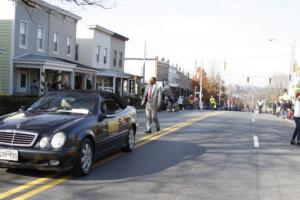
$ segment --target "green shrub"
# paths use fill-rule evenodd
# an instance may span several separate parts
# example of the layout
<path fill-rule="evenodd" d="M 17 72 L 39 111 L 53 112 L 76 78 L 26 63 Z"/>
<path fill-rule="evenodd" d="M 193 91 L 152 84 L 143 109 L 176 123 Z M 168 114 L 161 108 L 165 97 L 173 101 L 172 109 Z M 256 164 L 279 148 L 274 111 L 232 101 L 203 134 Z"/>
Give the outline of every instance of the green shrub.
<path fill-rule="evenodd" d="M 20 106 L 26 106 L 30 104 L 36 97 L 32 96 L 14 96 L 0 95 L 0 116 L 5 114 L 17 111 L 22 107 Z"/>
<path fill-rule="evenodd" d="M 124 98 L 128 105 L 136 107 L 137 109 L 140 108 L 141 108 L 141 100 L 140 96 L 136 95 L 134 96 L 128 96 L 124 97 Z"/>

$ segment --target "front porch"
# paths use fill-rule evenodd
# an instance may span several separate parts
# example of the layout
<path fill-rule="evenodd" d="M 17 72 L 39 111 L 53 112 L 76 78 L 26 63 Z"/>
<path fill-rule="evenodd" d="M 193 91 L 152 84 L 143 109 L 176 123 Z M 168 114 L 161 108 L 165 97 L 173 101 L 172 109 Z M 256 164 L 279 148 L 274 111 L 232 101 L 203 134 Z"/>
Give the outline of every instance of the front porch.
<path fill-rule="evenodd" d="M 114 71 L 106 69 L 102 69 L 97 72 L 96 77 L 96 89 L 99 90 L 112 92 L 117 94 L 121 96 L 131 96 L 139 94 L 140 82 L 140 78 L 136 76 L 118 71 Z"/>
<path fill-rule="evenodd" d="M 91 90 L 96 89 L 96 80 L 95 76 L 96 70 L 81 65 L 76 63 L 69 62 L 65 62 L 59 59 L 50 57 L 29 54 L 15 60 L 14 65 L 14 82 L 13 93 L 16 95 L 31 95 L 35 96 L 40 95 L 47 91 L 56 90 L 65 90 L 72 89 Z"/>
<path fill-rule="evenodd" d="M 47 91 L 75 89 L 80 90 L 98 90 L 107 91 L 118 94 L 121 96 L 133 96 L 140 93 L 141 81 L 141 77 L 136 76 L 119 71 L 104 69 L 97 70 L 93 68 L 76 63 L 46 56 L 29 54 L 14 60 L 14 74 L 13 93 L 16 95 L 31 95 L 35 96 L 40 95 Z"/>

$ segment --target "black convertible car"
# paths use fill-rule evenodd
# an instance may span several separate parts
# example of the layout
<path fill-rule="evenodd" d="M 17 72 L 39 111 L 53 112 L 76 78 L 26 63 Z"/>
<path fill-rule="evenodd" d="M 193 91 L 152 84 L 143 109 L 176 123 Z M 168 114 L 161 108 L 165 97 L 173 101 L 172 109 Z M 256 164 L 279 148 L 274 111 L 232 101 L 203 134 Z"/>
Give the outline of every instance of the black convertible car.
<path fill-rule="evenodd" d="M 124 104 L 119 97 L 111 93 L 106 92 L 68 91 L 57 91 L 53 92 L 48 92 L 40 97 L 29 106 L 24 108 L 17 112 L 0 117 L 0 167 L 7 168 L 32 168 L 42 170 L 50 170 L 59 171 L 74 170 L 76 175 L 86 175 L 90 172 L 93 161 L 113 149 L 120 148 L 130 152 L 134 149 L 135 141 L 135 135 L 137 127 L 137 114 L 135 108 Z"/>

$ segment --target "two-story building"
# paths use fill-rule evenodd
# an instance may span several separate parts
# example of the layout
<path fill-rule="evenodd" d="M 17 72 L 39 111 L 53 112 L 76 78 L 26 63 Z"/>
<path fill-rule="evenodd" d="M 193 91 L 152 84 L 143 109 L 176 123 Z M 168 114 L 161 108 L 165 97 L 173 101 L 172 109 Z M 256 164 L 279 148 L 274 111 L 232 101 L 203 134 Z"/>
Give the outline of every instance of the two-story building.
<path fill-rule="evenodd" d="M 156 77 L 157 79 L 157 84 L 164 88 L 168 85 L 169 77 L 169 61 L 164 59 L 165 58 L 154 57 L 156 58 L 146 58 L 145 60 L 142 58 L 126 58 L 125 61 L 126 62 L 125 67 L 125 72 L 138 75 L 138 76 L 143 77 L 143 81 L 145 84 L 149 83 L 151 77 Z M 145 71 L 142 69 L 145 68 Z"/>
<path fill-rule="evenodd" d="M 169 66 L 168 87 L 170 91 L 170 93 L 176 93 L 176 92 L 178 89 L 180 85 L 180 81 L 177 71 L 178 66 L 177 68 L 175 65 L 171 65 Z"/>
<path fill-rule="evenodd" d="M 183 69 L 177 66 L 179 65 L 174 65 L 170 64 L 169 60 L 165 60 L 164 58 L 154 57 L 156 58 L 126 58 L 125 61 L 126 61 L 125 70 L 128 74 L 129 73 L 135 74 L 144 78 L 143 83 L 148 84 L 151 77 L 156 77 L 158 85 L 162 86 L 164 91 L 168 96 L 172 94 L 178 97 L 178 96 L 182 95 L 183 96 L 187 96 L 192 93 L 192 81 L 188 73 L 185 73 Z M 145 68 L 145 71 L 142 69 Z"/>
<path fill-rule="evenodd" d="M 1 9 L 0 16 L 0 46 L 4 48 L 5 52 L 0 55 L 1 76 L 0 93 L 27 95 L 30 94 L 39 94 L 47 90 L 70 88 L 71 89 L 76 88 L 80 89 L 87 88 L 88 81 L 87 80 L 88 75 L 95 74 L 96 70 L 75 62 L 76 28 L 78 22 L 81 18 L 74 14 L 58 7 L 42 1 L 28 0 L 26 4 L 19 0 L 12 1 L 1 1 L 0 5 Z M 79 74 L 85 74 L 82 80 Z M 90 88 L 92 88 L 93 84 L 91 79 Z"/>
<path fill-rule="evenodd" d="M 135 78 L 132 74 L 124 73 L 124 66 L 125 44 L 128 38 L 98 25 L 89 25 L 87 26 L 82 26 L 78 27 L 77 36 L 78 61 L 83 64 L 91 67 L 97 70 L 96 75 L 96 84 L 95 88 L 98 90 L 103 90 L 110 91 L 122 95 L 133 94 L 131 86 L 134 84 Z"/>

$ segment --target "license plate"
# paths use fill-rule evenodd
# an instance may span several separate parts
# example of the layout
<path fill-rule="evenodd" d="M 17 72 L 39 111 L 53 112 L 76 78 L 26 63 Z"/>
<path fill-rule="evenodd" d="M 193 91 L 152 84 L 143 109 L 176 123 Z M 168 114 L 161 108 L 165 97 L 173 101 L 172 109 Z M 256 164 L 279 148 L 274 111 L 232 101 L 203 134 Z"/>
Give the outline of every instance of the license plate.
<path fill-rule="evenodd" d="M 0 160 L 16 161 L 18 161 L 18 152 L 17 150 L 5 149 L 0 149 Z"/>

